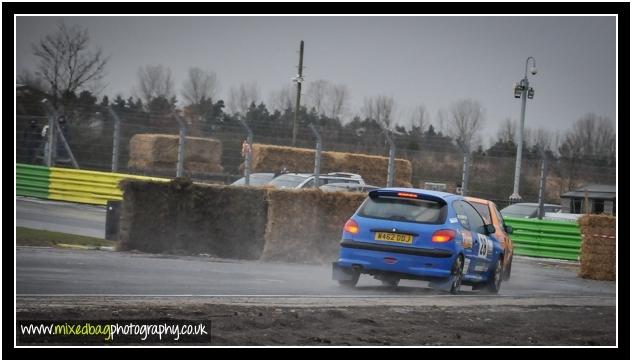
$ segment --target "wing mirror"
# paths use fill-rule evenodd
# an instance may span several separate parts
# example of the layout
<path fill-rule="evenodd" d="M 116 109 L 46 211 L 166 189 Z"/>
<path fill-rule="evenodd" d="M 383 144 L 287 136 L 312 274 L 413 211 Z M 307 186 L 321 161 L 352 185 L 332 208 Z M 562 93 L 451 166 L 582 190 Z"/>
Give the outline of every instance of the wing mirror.
<path fill-rule="evenodd" d="M 480 227 L 479 232 L 485 235 L 490 235 L 496 232 L 495 227 L 491 224 L 487 224 Z"/>

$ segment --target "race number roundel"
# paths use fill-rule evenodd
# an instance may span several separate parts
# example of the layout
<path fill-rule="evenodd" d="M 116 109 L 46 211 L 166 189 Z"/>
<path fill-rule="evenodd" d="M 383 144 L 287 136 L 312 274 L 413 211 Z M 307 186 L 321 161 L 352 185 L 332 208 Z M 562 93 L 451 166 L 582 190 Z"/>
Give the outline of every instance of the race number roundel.
<path fill-rule="evenodd" d="M 481 234 L 478 234 L 479 246 L 478 256 L 481 257 L 486 257 L 490 255 L 492 253 L 493 249 L 493 244 L 491 240 L 486 236 Z"/>

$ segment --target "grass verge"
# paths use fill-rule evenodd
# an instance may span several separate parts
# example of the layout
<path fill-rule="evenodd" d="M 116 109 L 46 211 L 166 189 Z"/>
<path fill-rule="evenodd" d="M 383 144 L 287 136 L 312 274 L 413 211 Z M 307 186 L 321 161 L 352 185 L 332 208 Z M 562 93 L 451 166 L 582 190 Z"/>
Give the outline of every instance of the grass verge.
<path fill-rule="evenodd" d="M 104 239 L 84 236 L 50 231 L 33 229 L 21 227 L 16 227 L 16 244 L 19 246 L 39 246 L 62 247 L 66 247 L 75 246 L 91 248 L 102 247 L 118 247 L 118 242 Z"/>

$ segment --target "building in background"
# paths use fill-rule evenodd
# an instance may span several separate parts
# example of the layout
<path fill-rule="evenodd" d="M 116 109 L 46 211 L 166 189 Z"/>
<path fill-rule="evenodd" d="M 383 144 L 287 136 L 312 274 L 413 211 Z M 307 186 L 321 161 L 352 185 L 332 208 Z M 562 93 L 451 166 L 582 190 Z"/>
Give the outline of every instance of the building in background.
<path fill-rule="evenodd" d="M 598 214 L 603 213 L 616 215 L 616 209 L 615 205 L 616 197 L 616 187 L 612 185 L 591 184 L 565 193 L 560 196 L 563 212 L 568 212 L 576 214 L 585 213 L 591 213 Z"/>

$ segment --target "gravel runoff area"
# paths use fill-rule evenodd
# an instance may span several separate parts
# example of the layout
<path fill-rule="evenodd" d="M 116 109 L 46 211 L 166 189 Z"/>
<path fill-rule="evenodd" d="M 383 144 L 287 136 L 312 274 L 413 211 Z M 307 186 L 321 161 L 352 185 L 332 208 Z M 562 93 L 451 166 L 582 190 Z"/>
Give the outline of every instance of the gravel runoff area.
<path fill-rule="evenodd" d="M 126 297 L 102 296 L 18 296 L 17 301 L 17 320 L 71 320 L 182 319 L 210 321 L 210 345 L 219 346 L 495 346 L 614 346 L 616 342 L 614 301 L 610 298 L 589 297 L 581 298 L 471 297 L 434 296 L 425 298 L 415 297 L 282 297 Z"/>

